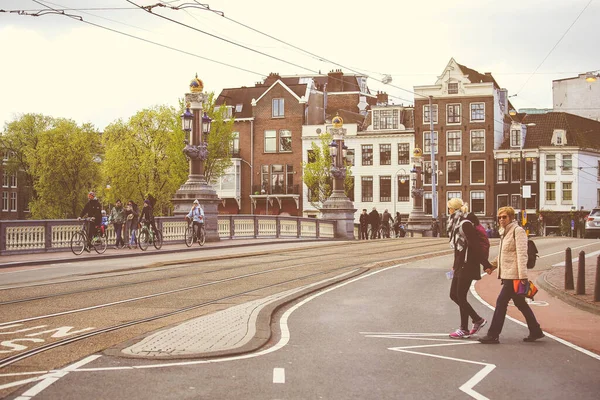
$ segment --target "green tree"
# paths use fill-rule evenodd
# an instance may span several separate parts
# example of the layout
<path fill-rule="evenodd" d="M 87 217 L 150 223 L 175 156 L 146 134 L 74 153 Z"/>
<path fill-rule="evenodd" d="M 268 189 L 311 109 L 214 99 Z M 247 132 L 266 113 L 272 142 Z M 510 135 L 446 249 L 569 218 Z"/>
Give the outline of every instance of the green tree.
<path fill-rule="evenodd" d="M 28 157 L 31 173 L 34 177 L 34 187 L 38 197 L 30 201 L 30 208 L 33 218 L 39 219 L 56 218 L 73 218 L 77 216 L 86 202 L 86 193 L 100 181 L 100 162 L 101 158 L 100 135 L 91 124 L 85 124 L 78 126 L 74 121 L 66 119 L 54 119 L 52 128 L 40 133 L 35 151 L 35 156 Z"/>
<path fill-rule="evenodd" d="M 38 114 L 23 114 L 13 121 L 6 124 L 0 138 L 0 148 L 2 152 L 9 155 L 5 170 L 10 174 L 18 173 L 20 185 L 25 186 L 29 192 L 29 196 L 30 200 L 38 199 L 34 184 L 36 179 L 31 170 L 31 162 L 37 158 L 37 149 L 40 135 L 53 127 L 55 122 L 53 118 Z"/>
<path fill-rule="evenodd" d="M 105 181 L 103 187 L 109 184 L 111 189 L 107 193 L 108 200 L 112 203 L 119 197 L 123 202 L 131 199 L 140 204 L 149 193 L 156 198 L 155 215 L 168 214 L 171 209 L 171 200 L 176 191 L 187 178 L 188 164 L 182 151 L 183 147 L 184 133 L 181 128 L 178 114 L 175 108 L 163 105 L 145 109 L 132 116 L 128 121 L 118 120 L 106 127 L 102 140 L 105 148 L 102 168 Z"/>
<path fill-rule="evenodd" d="M 210 93 L 204 107 L 207 111 L 208 116 L 212 119 L 211 129 L 207 139 L 208 157 L 204 165 L 204 174 L 207 181 L 213 184 L 217 182 L 220 177 L 224 175 L 228 168 L 232 165 L 231 160 L 231 147 L 234 137 L 233 130 L 234 122 L 234 118 L 227 119 L 227 109 L 225 103 L 216 109 L 214 104 L 215 100 L 214 93 Z"/>
<path fill-rule="evenodd" d="M 333 179 L 330 172 L 331 166 L 331 157 L 329 148 L 329 144 L 333 137 L 328 133 L 320 136 L 320 142 L 314 142 L 311 144 L 310 159 L 308 162 L 303 162 L 303 181 L 309 190 L 309 201 L 313 207 L 319 209 L 325 200 L 329 198 L 333 190 Z M 353 189 L 353 180 L 351 174 L 350 166 L 344 159 L 344 164 L 346 168 L 346 173 L 344 181 L 344 190 L 347 197 Z"/>

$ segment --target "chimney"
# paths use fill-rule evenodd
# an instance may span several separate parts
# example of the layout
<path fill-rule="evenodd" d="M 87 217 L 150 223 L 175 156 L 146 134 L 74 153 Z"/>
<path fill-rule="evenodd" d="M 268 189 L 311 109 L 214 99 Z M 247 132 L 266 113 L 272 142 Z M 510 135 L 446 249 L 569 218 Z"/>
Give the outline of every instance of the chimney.
<path fill-rule="evenodd" d="M 378 91 L 377 94 L 377 104 L 380 105 L 387 105 L 388 103 L 388 95 L 386 92 L 382 92 Z"/>
<path fill-rule="evenodd" d="M 278 73 L 270 73 L 268 77 L 265 79 L 264 83 L 266 86 L 270 86 L 278 80 L 282 79 Z"/>
<path fill-rule="evenodd" d="M 344 87 L 343 82 L 343 73 L 341 69 L 337 69 L 329 72 L 328 75 L 327 88 L 329 92 L 343 92 Z"/>

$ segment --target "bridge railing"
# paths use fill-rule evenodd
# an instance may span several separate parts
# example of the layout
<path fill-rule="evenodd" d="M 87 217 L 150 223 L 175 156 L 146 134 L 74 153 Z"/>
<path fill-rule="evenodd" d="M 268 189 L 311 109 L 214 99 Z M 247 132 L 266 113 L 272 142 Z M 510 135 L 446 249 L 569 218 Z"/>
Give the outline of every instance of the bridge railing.
<path fill-rule="evenodd" d="M 218 230 L 220 239 L 261 238 L 300 238 L 331 239 L 335 237 L 335 221 L 322 219 L 294 217 L 259 215 L 218 215 Z M 83 222 L 74 220 L 10 220 L 0 221 L 0 255 L 37 252 L 64 251 L 70 250 L 70 240 L 73 232 L 80 230 Z M 182 217 L 156 217 L 157 227 L 163 231 L 163 239 L 165 243 L 183 243 L 185 239 L 185 234 L 188 224 Z M 107 231 L 109 245 L 116 242 L 116 237 L 112 224 Z"/>

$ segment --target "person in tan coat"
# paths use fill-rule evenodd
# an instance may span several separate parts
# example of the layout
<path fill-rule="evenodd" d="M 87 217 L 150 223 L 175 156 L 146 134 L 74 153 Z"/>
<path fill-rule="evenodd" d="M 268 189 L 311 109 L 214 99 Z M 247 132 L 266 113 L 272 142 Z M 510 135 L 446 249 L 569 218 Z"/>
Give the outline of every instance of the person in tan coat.
<path fill-rule="evenodd" d="M 511 207 L 503 207 L 498 210 L 499 231 L 501 236 L 499 252 L 495 260 L 491 262 L 492 268 L 485 269 L 488 274 L 497 269 L 497 277 L 501 280 L 502 288 L 496 302 L 496 308 L 487 335 L 479 339 L 482 344 L 499 344 L 499 336 L 502 330 L 509 302 L 512 298 L 515 305 L 523 315 L 526 320 L 529 331 L 529 336 L 523 339 L 527 343 L 545 337 L 533 312 L 527 303 L 524 296 L 515 294 L 513 280 L 521 280 L 527 283 L 527 233 L 515 222 L 515 210 Z"/>

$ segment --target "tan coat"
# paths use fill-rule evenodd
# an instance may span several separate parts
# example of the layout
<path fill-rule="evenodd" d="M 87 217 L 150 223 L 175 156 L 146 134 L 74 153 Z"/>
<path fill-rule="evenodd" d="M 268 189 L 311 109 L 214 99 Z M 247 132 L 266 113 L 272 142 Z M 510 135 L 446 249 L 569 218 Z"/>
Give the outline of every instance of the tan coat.
<path fill-rule="evenodd" d="M 527 234 L 523 228 L 514 221 L 507 226 L 504 233 L 501 237 L 499 251 L 498 255 L 495 260 L 490 264 L 498 268 L 497 274 L 499 279 L 527 279 L 527 264 L 528 260 L 527 249 Z"/>

